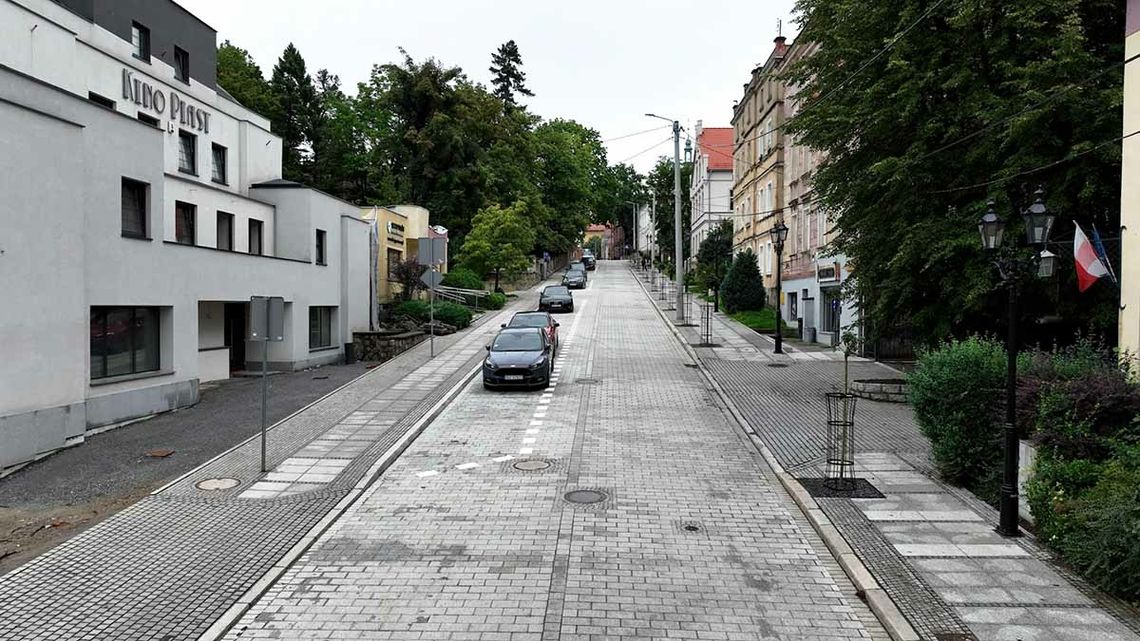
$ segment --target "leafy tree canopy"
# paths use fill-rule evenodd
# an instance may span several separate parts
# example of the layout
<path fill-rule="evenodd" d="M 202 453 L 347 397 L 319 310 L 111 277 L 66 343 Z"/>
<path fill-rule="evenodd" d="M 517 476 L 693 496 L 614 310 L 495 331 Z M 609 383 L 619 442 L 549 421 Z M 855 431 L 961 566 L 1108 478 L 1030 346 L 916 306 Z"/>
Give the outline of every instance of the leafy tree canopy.
<path fill-rule="evenodd" d="M 1113 230 L 1119 226 L 1120 146 L 1108 143 L 1121 135 L 1122 4 L 1111 0 L 949 0 L 935 6 L 925 0 L 799 0 L 800 41 L 818 43 L 819 51 L 789 71 L 789 78 L 806 86 L 800 112 L 788 130 L 828 158 L 815 177 L 815 191 L 836 230 L 835 249 L 845 253 L 855 268 L 855 290 L 872 329 L 909 324 L 919 342 L 932 343 L 950 334 L 992 329 L 1004 299 L 993 292 L 997 280 L 980 248 L 976 227 L 987 199 L 996 199 L 1001 216 L 1012 223 L 1006 237 L 1017 237 L 1020 216 L 1038 183 L 1046 188 L 1048 206 L 1060 215 L 1055 236 L 1066 237 L 1072 228 L 1067 218 Z M 1114 298 L 1103 288 L 1100 308 L 1084 297 L 1078 306 L 1071 270 L 1063 270 L 1059 281 L 1024 296 L 1027 317 L 1058 312 L 1076 326 L 1100 317 Z"/>
<path fill-rule="evenodd" d="M 663 261 L 672 264 L 675 254 L 674 165 L 672 158 L 661 157 L 647 177 L 648 189 L 656 198 L 654 225 L 657 236 L 657 241 Z M 681 162 L 681 189 L 682 245 L 683 257 L 691 257 L 689 228 L 691 224 L 691 210 L 690 187 L 693 167 L 691 162 Z"/>
<path fill-rule="evenodd" d="M 462 245 L 461 258 L 462 264 L 479 274 L 495 273 L 495 291 L 499 290 L 500 278 L 503 271 L 514 271 L 526 268 L 529 263 L 526 248 L 533 247 L 535 234 L 528 222 L 530 205 L 525 201 L 519 201 L 505 208 L 495 204 L 482 209 L 474 216 L 472 228 Z"/>
<path fill-rule="evenodd" d="M 268 116 L 275 108 L 275 97 L 260 68 L 252 58 L 249 52 L 234 45 L 227 40 L 217 49 L 217 82 L 242 105 L 259 114 Z"/>

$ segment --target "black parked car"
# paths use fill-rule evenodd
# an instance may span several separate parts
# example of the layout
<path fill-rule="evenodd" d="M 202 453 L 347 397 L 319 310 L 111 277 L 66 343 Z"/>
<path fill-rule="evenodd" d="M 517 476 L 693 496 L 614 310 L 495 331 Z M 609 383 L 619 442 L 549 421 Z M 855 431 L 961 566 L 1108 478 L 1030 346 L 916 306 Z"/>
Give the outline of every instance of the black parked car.
<path fill-rule="evenodd" d="M 551 285 L 544 288 L 540 295 L 539 302 L 539 311 L 561 311 L 574 312 L 574 303 L 572 295 L 568 288 L 564 286 L 555 286 Z"/>
<path fill-rule="evenodd" d="M 587 269 L 586 265 L 583 261 L 579 260 L 577 261 L 571 262 L 567 268 L 567 273 L 574 271 L 580 271 L 585 279 Z"/>
<path fill-rule="evenodd" d="M 591 271 L 596 269 L 596 258 L 591 254 L 587 254 L 583 256 L 582 261 L 584 265 L 586 270 Z"/>
<path fill-rule="evenodd" d="M 580 270 L 570 270 L 562 277 L 562 285 L 563 285 L 570 289 L 583 289 L 586 285 L 586 279 L 585 272 Z"/>
<path fill-rule="evenodd" d="M 554 354 L 557 355 L 559 344 L 557 331 L 560 324 L 554 320 L 549 312 L 539 311 L 534 312 L 521 312 L 515 313 L 509 323 L 500 325 L 503 328 L 542 328 L 546 333 L 549 341 L 553 347 Z"/>
<path fill-rule="evenodd" d="M 509 328 L 501 330 L 491 344 L 487 346 L 488 355 L 483 364 L 483 385 L 488 389 L 508 386 L 537 387 L 545 387 L 549 385 L 553 361 L 553 350 L 545 331 L 540 328 Z"/>

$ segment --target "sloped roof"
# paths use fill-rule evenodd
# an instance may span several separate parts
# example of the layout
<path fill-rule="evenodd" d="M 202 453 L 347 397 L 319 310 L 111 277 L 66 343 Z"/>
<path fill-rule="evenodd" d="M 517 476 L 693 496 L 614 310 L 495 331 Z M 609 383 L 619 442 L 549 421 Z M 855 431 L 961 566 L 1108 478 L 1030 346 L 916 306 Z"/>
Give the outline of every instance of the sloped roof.
<path fill-rule="evenodd" d="M 698 139 L 698 145 L 702 154 L 708 156 L 709 171 L 727 170 L 731 171 L 733 167 L 733 140 L 734 132 L 733 128 L 703 128 Z"/>

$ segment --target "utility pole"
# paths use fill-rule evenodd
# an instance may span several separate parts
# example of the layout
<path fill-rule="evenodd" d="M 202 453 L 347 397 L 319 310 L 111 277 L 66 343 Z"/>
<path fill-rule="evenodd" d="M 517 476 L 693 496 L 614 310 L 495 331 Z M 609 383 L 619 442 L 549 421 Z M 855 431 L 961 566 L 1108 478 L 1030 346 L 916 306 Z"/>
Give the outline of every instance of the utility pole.
<path fill-rule="evenodd" d="M 682 210 L 681 193 L 680 140 L 680 121 L 673 120 L 674 146 L 674 194 L 675 238 L 675 285 L 677 289 L 676 298 L 676 309 L 675 318 L 678 323 L 683 322 L 685 317 L 684 302 L 682 229 L 681 214 Z"/>

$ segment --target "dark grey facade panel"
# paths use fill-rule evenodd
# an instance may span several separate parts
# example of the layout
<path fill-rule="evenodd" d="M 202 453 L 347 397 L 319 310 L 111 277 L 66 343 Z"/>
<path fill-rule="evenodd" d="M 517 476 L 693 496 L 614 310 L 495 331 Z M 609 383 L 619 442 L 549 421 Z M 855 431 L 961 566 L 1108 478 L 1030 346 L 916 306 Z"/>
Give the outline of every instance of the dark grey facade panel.
<path fill-rule="evenodd" d="M 150 30 L 151 57 L 159 59 L 173 67 L 175 46 L 188 52 L 190 59 L 190 77 L 212 89 L 216 89 L 216 75 L 217 55 L 215 30 L 171 0 L 56 0 L 56 1 L 127 41 L 131 41 L 132 22 L 137 22 Z"/>

